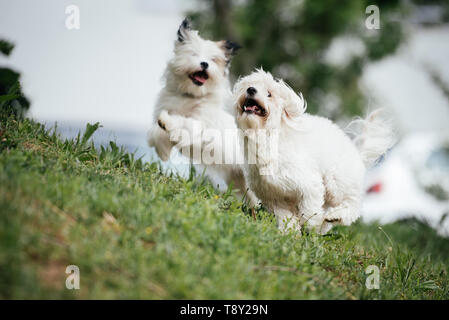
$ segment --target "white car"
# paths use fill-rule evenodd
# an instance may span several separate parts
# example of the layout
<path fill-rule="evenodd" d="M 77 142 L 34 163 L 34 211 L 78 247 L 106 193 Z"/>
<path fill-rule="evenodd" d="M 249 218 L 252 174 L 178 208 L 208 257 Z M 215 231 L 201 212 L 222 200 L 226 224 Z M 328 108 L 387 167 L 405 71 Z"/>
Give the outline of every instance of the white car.
<path fill-rule="evenodd" d="M 375 167 L 368 171 L 366 179 L 366 187 L 367 193 L 364 200 L 362 210 L 362 217 L 364 221 L 378 221 L 382 223 L 389 223 L 401 219 L 414 217 L 431 225 L 443 236 L 449 236 L 449 217 L 445 219 L 449 212 L 449 135 L 440 133 L 417 133 L 405 137 L 394 147 L 387 154 Z"/>

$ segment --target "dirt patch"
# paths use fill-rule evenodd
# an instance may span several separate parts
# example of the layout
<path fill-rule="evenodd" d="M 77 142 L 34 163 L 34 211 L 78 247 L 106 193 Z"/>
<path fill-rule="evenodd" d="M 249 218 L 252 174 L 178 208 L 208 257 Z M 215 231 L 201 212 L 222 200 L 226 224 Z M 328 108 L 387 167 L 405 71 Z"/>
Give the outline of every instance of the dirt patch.
<path fill-rule="evenodd" d="M 66 267 L 70 264 L 66 262 L 61 260 L 55 260 L 53 261 L 48 261 L 47 264 L 38 267 L 38 274 L 39 278 L 44 286 L 46 287 L 58 289 L 65 288 L 65 282 L 67 275 L 65 272 Z"/>
<path fill-rule="evenodd" d="M 29 141 L 27 141 L 22 144 L 22 146 L 27 150 L 29 150 L 35 152 L 41 152 L 43 151 L 43 147 L 39 145 L 33 143 Z"/>

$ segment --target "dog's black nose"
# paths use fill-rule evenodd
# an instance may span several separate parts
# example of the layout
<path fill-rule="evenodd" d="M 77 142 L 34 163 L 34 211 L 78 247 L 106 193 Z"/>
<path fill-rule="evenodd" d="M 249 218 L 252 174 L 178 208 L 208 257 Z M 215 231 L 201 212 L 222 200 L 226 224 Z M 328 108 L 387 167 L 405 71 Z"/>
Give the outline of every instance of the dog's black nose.
<path fill-rule="evenodd" d="M 203 70 L 206 70 L 208 67 L 208 63 L 206 62 L 201 62 L 200 64 Z"/>
<path fill-rule="evenodd" d="M 247 89 L 247 93 L 251 96 L 255 95 L 257 92 L 257 91 L 254 87 L 250 87 Z"/>

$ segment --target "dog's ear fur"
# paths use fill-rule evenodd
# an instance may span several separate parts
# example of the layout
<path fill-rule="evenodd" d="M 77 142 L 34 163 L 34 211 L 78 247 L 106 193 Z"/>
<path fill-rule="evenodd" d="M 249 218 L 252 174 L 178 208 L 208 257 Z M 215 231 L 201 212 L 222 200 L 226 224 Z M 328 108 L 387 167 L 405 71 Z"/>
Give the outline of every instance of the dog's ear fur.
<path fill-rule="evenodd" d="M 178 41 L 181 43 L 189 39 L 190 36 L 191 26 L 190 20 L 187 18 L 185 18 L 182 22 L 177 32 Z"/>
<path fill-rule="evenodd" d="M 306 110 L 307 104 L 302 94 L 303 93 L 296 94 L 293 89 L 286 84 L 283 80 L 279 80 L 278 84 L 280 88 L 280 95 L 284 102 L 283 108 L 282 119 L 287 125 L 291 127 L 296 129 L 300 129 L 300 120 L 302 116 Z"/>
<path fill-rule="evenodd" d="M 230 61 L 231 63 L 231 58 L 237 54 L 237 50 L 238 50 L 242 48 L 242 46 L 237 43 L 230 40 L 220 40 L 222 41 L 217 41 L 217 45 L 222 49 L 225 55 L 227 64 L 229 64 Z"/>
<path fill-rule="evenodd" d="M 242 46 L 235 42 L 228 40 L 225 40 L 221 41 L 221 46 L 223 50 L 228 61 L 238 52 L 236 51 L 242 48 Z"/>

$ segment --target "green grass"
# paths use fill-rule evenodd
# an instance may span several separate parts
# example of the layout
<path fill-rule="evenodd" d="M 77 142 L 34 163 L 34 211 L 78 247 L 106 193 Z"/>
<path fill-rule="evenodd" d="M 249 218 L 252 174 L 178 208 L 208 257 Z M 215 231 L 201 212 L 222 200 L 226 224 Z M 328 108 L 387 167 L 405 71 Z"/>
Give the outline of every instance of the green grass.
<path fill-rule="evenodd" d="M 143 163 L 113 144 L 97 151 L 88 139 L 97 126 L 88 126 L 87 134 L 72 140 L 64 140 L 38 123 L 28 120 L 18 121 L 10 120 L 2 124 L 0 132 L 0 298 L 7 299 L 21 298 L 136 299 L 418 299 L 448 299 L 449 240 L 441 238 L 430 228 L 414 220 L 384 226 L 381 231 L 377 225 L 357 223 L 349 227 L 339 227 L 326 236 L 282 234 L 277 230 L 275 221 L 270 214 L 260 210 L 255 221 L 242 203 L 229 192 L 220 195 L 208 184 L 193 177 L 186 179 L 162 174 L 158 163 Z M 78 265 L 81 273 L 81 290 L 65 289 L 65 267 L 71 264 Z M 367 290 L 365 268 L 373 264 L 380 268 L 380 290 Z"/>

